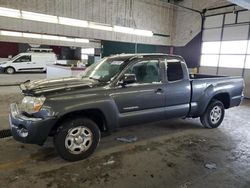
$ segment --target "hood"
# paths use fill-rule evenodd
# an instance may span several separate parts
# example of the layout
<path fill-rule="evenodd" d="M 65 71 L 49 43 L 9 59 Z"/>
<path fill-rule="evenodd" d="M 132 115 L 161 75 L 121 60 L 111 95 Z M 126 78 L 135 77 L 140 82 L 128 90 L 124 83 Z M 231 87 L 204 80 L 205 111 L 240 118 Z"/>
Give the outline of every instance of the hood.
<path fill-rule="evenodd" d="M 20 85 L 20 87 L 23 93 L 25 94 L 32 95 L 41 94 L 58 91 L 61 90 L 67 90 L 67 91 L 71 90 L 87 88 L 91 88 L 95 85 L 97 85 L 97 81 L 92 80 L 85 78 L 87 79 L 84 79 L 76 77 L 65 77 L 67 78 L 49 79 L 45 79 L 41 80 L 33 81 L 28 80 Z"/>
<path fill-rule="evenodd" d="M 3 64 L 9 63 L 9 61 L 2 61 L 1 60 L 0 65 Z"/>

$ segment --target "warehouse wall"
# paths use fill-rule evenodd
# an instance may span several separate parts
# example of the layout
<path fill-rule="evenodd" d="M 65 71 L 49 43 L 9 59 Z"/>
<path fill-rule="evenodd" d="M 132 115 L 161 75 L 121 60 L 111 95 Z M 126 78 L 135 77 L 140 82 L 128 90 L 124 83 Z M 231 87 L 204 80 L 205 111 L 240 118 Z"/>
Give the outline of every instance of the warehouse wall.
<path fill-rule="evenodd" d="M 173 10 L 172 6 L 159 0 L 112 0 L 24 0 L 18 0 L 12 1 L 0 0 L 0 6 L 4 7 L 13 8 L 34 12 L 66 17 L 115 25 L 134 27 L 141 29 L 151 30 L 156 33 L 165 34 L 170 34 L 173 20 Z M 95 39 L 143 43 L 169 45 L 171 40 L 170 38 L 154 36 L 155 37 L 144 37 L 126 34 L 116 33 L 108 31 L 102 31 L 77 27 L 65 26 L 54 24 L 30 21 L 26 20 L 20 20 L 12 18 L 8 18 L 0 17 L 0 21 L 1 29 L 16 30 L 63 35 Z"/>
<path fill-rule="evenodd" d="M 189 42 L 196 36 L 201 32 L 201 18 L 200 14 L 195 12 L 178 7 L 174 7 L 174 20 L 171 34 L 172 36 L 172 45 L 175 46 L 184 46 Z M 179 3 L 179 5 L 185 6 L 191 8 L 201 11 L 205 8 L 223 6 L 221 5 L 230 4 L 225 0 L 184 0 Z"/>
<path fill-rule="evenodd" d="M 169 46 L 151 45 L 142 44 L 130 43 L 119 42 L 109 41 L 102 41 L 102 55 L 103 57 L 116 54 L 125 53 L 170 53 L 170 48 Z"/>
<path fill-rule="evenodd" d="M 18 54 L 18 44 L 16 43 L 0 42 L 0 58 L 8 58 L 9 55 L 14 55 Z"/>
<path fill-rule="evenodd" d="M 197 68 L 199 66 L 201 50 L 201 32 L 197 35 L 189 42 L 183 47 L 175 47 L 173 48 L 173 52 L 174 54 L 182 56 L 185 60 L 189 68 Z"/>
<path fill-rule="evenodd" d="M 200 33 L 186 45 L 183 47 L 175 47 L 155 45 L 138 44 L 132 43 L 117 42 L 111 41 L 102 41 L 102 56 L 105 57 L 111 55 L 125 53 L 161 53 L 170 54 L 171 52 L 170 48 L 174 49 L 173 50 L 173 53 L 177 55 L 181 55 L 186 61 L 188 67 L 190 68 L 194 68 L 199 66 L 201 43 L 201 33 Z"/>

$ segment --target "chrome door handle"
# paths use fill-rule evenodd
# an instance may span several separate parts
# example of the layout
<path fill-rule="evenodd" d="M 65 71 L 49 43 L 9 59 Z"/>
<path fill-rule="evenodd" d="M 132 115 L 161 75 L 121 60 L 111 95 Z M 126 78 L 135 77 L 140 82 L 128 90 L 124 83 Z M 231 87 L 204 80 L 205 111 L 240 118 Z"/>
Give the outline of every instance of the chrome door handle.
<path fill-rule="evenodd" d="M 156 90 L 155 89 L 155 93 L 158 94 L 162 94 L 164 92 L 163 89 L 159 88 Z"/>

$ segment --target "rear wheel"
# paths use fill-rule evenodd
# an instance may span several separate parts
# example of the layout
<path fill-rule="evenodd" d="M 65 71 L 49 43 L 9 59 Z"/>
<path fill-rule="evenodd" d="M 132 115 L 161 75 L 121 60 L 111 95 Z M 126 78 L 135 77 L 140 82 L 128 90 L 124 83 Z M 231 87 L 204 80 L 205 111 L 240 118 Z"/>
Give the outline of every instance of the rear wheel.
<path fill-rule="evenodd" d="M 92 120 L 85 118 L 74 118 L 76 119 L 66 121 L 62 124 L 54 138 L 54 143 L 57 151 L 60 156 L 64 159 L 68 161 L 76 161 L 84 159 L 91 155 L 94 152 L 98 145 L 100 140 L 100 131 L 97 125 Z"/>
<path fill-rule="evenodd" d="M 217 100 L 212 100 L 209 104 L 205 112 L 200 118 L 202 125 L 206 128 L 217 128 L 222 122 L 224 118 L 224 115 L 225 111 L 224 106 L 222 102 Z"/>
<path fill-rule="evenodd" d="M 7 67 L 5 70 L 7 74 L 14 74 L 15 73 L 15 69 L 12 67 Z"/>

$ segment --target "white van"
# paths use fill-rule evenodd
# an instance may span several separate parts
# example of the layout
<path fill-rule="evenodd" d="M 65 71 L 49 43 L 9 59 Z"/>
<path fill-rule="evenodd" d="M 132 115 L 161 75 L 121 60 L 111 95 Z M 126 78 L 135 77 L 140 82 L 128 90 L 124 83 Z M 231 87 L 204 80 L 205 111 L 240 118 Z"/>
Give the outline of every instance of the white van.
<path fill-rule="evenodd" d="M 11 59 L 7 61 L 3 62 L 0 63 L 0 69 L 4 71 L 9 74 L 12 74 L 16 72 L 25 71 L 46 71 L 46 66 L 49 64 L 55 64 L 57 60 L 57 59 L 56 55 L 52 52 L 40 52 L 33 51 L 29 52 L 21 53 Z"/>

